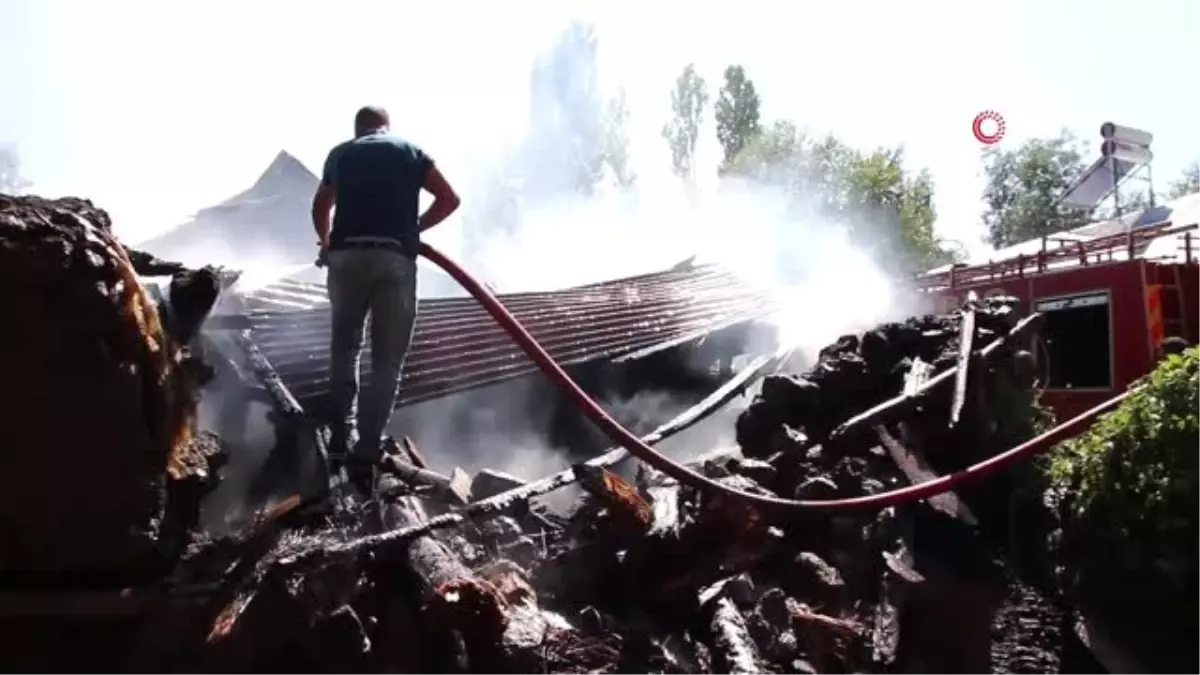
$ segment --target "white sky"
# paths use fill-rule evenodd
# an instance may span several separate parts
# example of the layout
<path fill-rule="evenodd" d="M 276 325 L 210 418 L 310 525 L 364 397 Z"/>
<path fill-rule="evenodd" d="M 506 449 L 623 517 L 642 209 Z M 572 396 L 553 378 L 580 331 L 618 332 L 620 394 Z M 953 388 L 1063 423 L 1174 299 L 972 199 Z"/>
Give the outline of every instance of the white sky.
<path fill-rule="evenodd" d="M 759 87 L 767 120 L 784 117 L 860 146 L 905 144 L 911 168 L 928 167 L 935 177 L 940 232 L 975 247 L 979 239 L 980 146 L 971 133 L 972 118 L 983 109 L 997 109 L 1007 120 L 1006 145 L 1068 127 L 1092 141 L 1106 119 L 1154 132 L 1155 169 L 1163 183 L 1200 154 L 1200 5 L 1196 0 L 1092 1 L 842 0 L 835 2 L 740 0 L 734 3 L 517 1 L 362 2 L 65 0 L 0 0 L 0 142 L 18 142 L 27 175 L 41 193 L 87 195 L 113 214 L 120 234 L 133 242 L 177 224 L 192 212 L 246 188 L 280 149 L 287 149 L 316 170 L 329 147 L 349 134 L 352 111 L 368 101 L 389 107 L 396 130 L 426 147 L 449 171 L 468 168 L 518 128 L 526 113 L 530 62 L 573 15 L 597 21 L 603 78 L 628 87 L 636 167 L 644 173 L 648 157 L 665 164 L 658 132 L 669 111 L 668 91 L 682 65 L 694 60 L 715 90 L 724 65 L 741 62 Z"/>

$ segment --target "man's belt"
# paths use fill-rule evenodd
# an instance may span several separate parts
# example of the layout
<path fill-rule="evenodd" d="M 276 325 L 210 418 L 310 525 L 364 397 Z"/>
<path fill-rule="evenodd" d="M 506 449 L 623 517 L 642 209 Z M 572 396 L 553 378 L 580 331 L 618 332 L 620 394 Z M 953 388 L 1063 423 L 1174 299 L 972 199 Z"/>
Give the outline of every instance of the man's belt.
<path fill-rule="evenodd" d="M 365 240 L 351 239 L 346 240 L 331 242 L 329 249 L 332 251 L 343 250 L 352 250 L 379 249 L 390 250 L 408 256 L 412 256 L 398 240 L 379 240 L 375 239 Z"/>

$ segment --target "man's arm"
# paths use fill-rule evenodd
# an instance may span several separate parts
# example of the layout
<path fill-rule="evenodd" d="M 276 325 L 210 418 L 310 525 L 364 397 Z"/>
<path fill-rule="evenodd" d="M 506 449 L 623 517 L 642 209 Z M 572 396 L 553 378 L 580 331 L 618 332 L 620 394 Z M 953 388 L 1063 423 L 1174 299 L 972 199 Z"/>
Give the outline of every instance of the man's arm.
<path fill-rule="evenodd" d="M 335 200 L 335 189 L 332 183 L 322 182 L 315 193 L 312 204 L 312 220 L 315 232 L 318 236 L 318 244 L 323 248 L 328 247 L 331 228 L 331 214 Z"/>
<path fill-rule="evenodd" d="M 458 208 L 461 202 L 459 197 L 436 166 L 431 164 L 426 170 L 423 187 L 434 196 L 434 201 L 426 211 L 419 217 L 419 229 L 422 233 L 442 222 Z"/>
<path fill-rule="evenodd" d="M 336 170 L 335 149 L 328 156 L 324 166 L 322 179 L 313 198 L 311 210 L 311 215 L 314 229 L 318 237 L 318 244 L 323 249 L 328 247 L 331 228 L 331 214 L 336 198 Z"/>

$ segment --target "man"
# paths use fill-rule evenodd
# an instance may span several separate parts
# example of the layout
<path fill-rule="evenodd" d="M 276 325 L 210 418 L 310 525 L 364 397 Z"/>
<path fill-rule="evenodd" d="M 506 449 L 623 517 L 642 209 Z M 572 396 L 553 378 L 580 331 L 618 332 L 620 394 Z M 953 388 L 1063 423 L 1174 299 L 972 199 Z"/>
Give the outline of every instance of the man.
<path fill-rule="evenodd" d="M 390 133 L 387 111 L 374 106 L 361 108 L 355 116 L 355 138 L 333 148 L 324 165 L 323 176 L 312 203 L 312 218 L 320 249 L 319 260 L 328 265 L 327 286 L 331 309 L 330 394 L 333 416 L 330 454 L 335 458 L 346 457 L 347 470 L 355 484 L 366 493 L 373 489 L 374 467 L 380 457 L 382 436 L 390 419 L 398 391 L 400 375 L 411 340 L 416 314 L 416 262 L 420 233 L 444 221 L 461 204 L 458 196 L 432 161 L 420 148 Z M 372 372 L 359 404 L 359 363 L 367 314 L 371 315 Z M 435 199 L 427 210 L 418 216 L 420 189 L 429 191 Z"/>

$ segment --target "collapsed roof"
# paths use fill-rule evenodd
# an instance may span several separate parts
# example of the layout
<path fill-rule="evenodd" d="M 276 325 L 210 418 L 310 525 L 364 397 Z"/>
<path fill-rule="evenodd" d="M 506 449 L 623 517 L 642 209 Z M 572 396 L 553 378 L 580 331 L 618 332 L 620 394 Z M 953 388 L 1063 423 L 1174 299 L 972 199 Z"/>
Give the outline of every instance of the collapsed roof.
<path fill-rule="evenodd" d="M 619 360 L 634 359 L 687 342 L 726 327 L 763 318 L 775 308 L 766 290 L 752 288 L 718 266 L 680 266 L 666 271 L 556 291 L 500 295 L 501 300 L 561 365 L 568 366 L 602 359 Z M 473 298 L 421 299 L 411 350 L 405 362 L 399 407 L 509 380 L 535 371 L 536 366 Z M 255 341 L 304 409 L 323 404 L 327 391 L 330 322 L 325 290 L 323 286 L 286 280 L 244 295 Z M 364 374 L 370 370 L 369 349 L 363 355 Z"/>
<path fill-rule="evenodd" d="M 660 272 L 557 291 L 504 294 L 500 298 L 563 366 L 604 359 L 633 359 L 692 340 L 719 329 L 765 317 L 773 308 L 766 290 L 751 288 L 720 267 L 687 265 Z M 305 266 L 313 261 L 315 250 L 308 225 L 311 197 L 319 179 L 293 156 L 281 151 L 250 189 L 197 213 L 192 220 L 140 246 L 158 256 L 191 264 L 216 264 L 253 269 L 265 262 Z M 508 380 L 532 372 L 536 367 L 472 298 L 421 299 L 413 346 L 406 361 L 400 407 Z M 235 291 L 249 316 L 254 340 L 304 409 L 322 406 L 327 395 L 329 318 L 325 284 L 313 283 L 316 269 L 308 266 L 308 271 L 253 290 Z M 444 296 L 460 289 L 440 269 L 422 269 L 421 296 Z M 362 367 L 369 373 L 370 357 L 366 349 Z"/>

